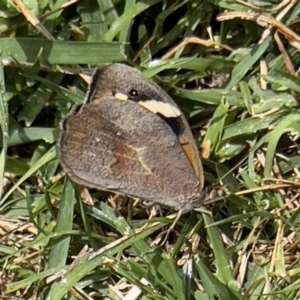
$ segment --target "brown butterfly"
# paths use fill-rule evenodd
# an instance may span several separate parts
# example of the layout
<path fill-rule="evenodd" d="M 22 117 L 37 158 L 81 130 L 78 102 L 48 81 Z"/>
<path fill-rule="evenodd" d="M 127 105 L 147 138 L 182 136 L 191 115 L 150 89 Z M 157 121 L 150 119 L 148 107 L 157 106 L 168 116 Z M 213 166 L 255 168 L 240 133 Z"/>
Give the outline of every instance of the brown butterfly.
<path fill-rule="evenodd" d="M 175 102 L 157 85 L 152 81 L 145 79 L 139 71 L 122 64 L 115 64 L 94 71 L 84 103 L 81 107 L 75 107 L 67 118 L 62 122 L 61 133 L 58 143 L 58 157 L 63 168 L 71 179 L 75 182 L 86 187 L 99 189 L 148 200 L 178 209 L 189 210 L 200 205 L 204 199 L 202 190 L 204 181 L 202 167 L 197 148 L 187 121 Z"/>

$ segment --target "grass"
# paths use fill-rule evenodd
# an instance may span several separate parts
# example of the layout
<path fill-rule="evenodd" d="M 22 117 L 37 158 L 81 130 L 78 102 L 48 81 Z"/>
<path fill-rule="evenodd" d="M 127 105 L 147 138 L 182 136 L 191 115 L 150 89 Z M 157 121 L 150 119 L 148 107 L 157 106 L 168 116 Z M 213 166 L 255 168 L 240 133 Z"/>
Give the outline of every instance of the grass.
<path fill-rule="evenodd" d="M 82 0 L 69 3 L 65 1 L 26 1 L 26 8 L 21 1 L 1 2 L 0 126 L 1 130 L 0 178 L 1 182 L 0 221 L 0 294 L 3 299 L 158 299 L 300 299 L 299 234 L 299 147 L 300 121 L 298 105 L 300 88 L 298 75 L 299 59 L 298 29 L 300 2 L 262 1 L 163 1 L 155 0 L 133 1 Z M 184 111 L 194 132 L 203 160 L 207 185 L 224 185 L 225 196 L 205 203 L 205 211 L 185 213 L 162 246 L 165 233 L 175 219 L 170 210 L 97 191 L 83 192 L 68 179 L 60 168 L 56 153 L 55 142 L 59 133 L 59 124 L 74 104 L 82 103 L 87 86 L 78 73 L 90 73 L 95 65 L 108 65 L 114 62 L 123 62 L 141 69 L 147 78 L 152 78 L 169 93 Z M 149 67 L 149 61 L 162 58 L 160 65 Z"/>

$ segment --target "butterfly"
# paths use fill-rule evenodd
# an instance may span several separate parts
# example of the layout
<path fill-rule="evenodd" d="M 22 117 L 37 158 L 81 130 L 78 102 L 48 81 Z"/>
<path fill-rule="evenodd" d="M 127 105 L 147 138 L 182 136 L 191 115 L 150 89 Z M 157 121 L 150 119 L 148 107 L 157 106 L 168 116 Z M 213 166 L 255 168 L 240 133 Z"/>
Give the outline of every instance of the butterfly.
<path fill-rule="evenodd" d="M 104 68 L 96 68 L 92 76 L 83 105 L 78 107 L 74 107 L 71 112 L 61 124 L 61 133 L 58 142 L 58 155 L 61 165 L 72 181 L 83 186 L 148 200 L 177 209 L 190 210 L 201 204 L 204 199 L 202 190 L 204 182 L 202 165 L 194 139 L 186 118 L 177 105 L 159 86 L 152 81 L 145 79 L 140 71 L 122 64 L 113 64 Z"/>

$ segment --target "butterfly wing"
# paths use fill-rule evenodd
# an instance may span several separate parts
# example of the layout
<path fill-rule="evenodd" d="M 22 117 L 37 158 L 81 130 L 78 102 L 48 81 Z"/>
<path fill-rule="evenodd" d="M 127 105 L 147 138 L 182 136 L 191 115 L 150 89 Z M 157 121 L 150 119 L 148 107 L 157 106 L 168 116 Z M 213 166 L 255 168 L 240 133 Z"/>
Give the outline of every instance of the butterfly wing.
<path fill-rule="evenodd" d="M 115 63 L 107 67 L 95 69 L 92 78 L 85 100 L 85 103 L 96 102 L 101 102 L 104 95 L 115 95 L 117 93 L 121 93 L 127 95 L 130 100 L 137 101 L 141 104 L 145 101 L 147 102 L 151 101 L 164 104 L 168 104 L 176 110 L 180 112 L 180 111 L 177 105 L 169 95 L 159 86 L 151 80 L 145 79 L 140 71 L 127 65 Z M 200 180 L 201 190 L 204 184 L 202 166 L 194 139 L 188 123 L 184 115 L 182 113 L 176 118 L 163 117 L 165 114 L 160 115 L 169 126 L 171 126 L 192 166 L 197 177 Z M 134 97 L 129 93 L 134 89 L 138 94 Z"/>
<path fill-rule="evenodd" d="M 96 189 L 109 191 L 149 200 L 173 207 L 184 207 L 187 203 L 195 201 L 199 197 L 202 187 L 177 137 L 167 123 L 157 115 L 145 110 L 134 101 L 119 101 L 112 97 L 105 97 L 99 102 L 86 103 L 80 110 L 75 111 L 64 121 L 58 149 L 59 157 L 62 165 L 72 180 L 81 185 Z"/>

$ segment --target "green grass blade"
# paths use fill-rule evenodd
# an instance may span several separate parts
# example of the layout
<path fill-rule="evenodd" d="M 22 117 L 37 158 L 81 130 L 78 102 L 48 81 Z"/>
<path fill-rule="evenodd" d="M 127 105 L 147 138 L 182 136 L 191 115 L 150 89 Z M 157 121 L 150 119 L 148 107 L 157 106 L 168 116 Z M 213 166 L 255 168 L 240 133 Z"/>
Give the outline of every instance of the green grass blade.
<path fill-rule="evenodd" d="M 1 63 L 0 65 L 0 126 L 2 133 L 1 140 L 2 147 L 0 155 L 0 183 L 4 182 L 4 174 L 6 162 L 6 156 L 8 144 L 8 135 L 9 129 L 8 131 L 9 126 L 8 121 L 9 120 L 8 113 L 8 109 L 5 94 L 5 85 L 3 67 Z M 1 199 L 3 191 L 3 189 L 2 191 L 3 185 L 1 183 L 0 189 L 0 199 Z"/>
<path fill-rule="evenodd" d="M 9 62 L 16 62 L 20 64 L 33 63 L 35 62 L 40 50 L 43 49 L 40 59 L 41 59 L 41 64 L 47 65 L 74 64 L 91 64 L 96 65 L 125 61 L 125 57 L 121 52 L 121 44 L 117 43 L 96 43 L 63 41 L 47 41 L 39 39 L 27 38 L 3 38 L 0 39 L 0 43 L 2 58 Z"/>
<path fill-rule="evenodd" d="M 106 34 L 104 40 L 111 43 L 116 36 L 123 28 L 129 24 L 132 19 L 144 11 L 151 6 L 162 1 L 163 0 L 145 0 L 141 2 L 139 2 L 130 8 L 116 21 L 114 23 Z"/>

